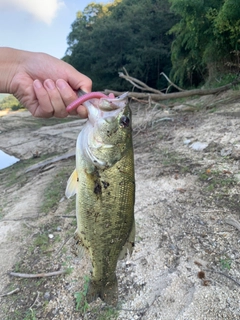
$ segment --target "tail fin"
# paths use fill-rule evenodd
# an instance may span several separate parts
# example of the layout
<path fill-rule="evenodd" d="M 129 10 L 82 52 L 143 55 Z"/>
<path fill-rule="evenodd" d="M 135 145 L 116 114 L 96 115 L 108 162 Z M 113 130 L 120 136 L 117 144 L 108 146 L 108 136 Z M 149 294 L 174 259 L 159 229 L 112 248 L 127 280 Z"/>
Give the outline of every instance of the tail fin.
<path fill-rule="evenodd" d="M 97 282 L 95 282 L 91 280 L 88 287 L 87 296 L 87 302 L 89 303 L 93 301 L 99 297 L 106 303 L 113 306 L 116 306 L 118 301 L 118 285 L 116 275 L 115 275 L 113 280 L 108 282 L 104 285 L 103 285 L 101 281 Z"/>

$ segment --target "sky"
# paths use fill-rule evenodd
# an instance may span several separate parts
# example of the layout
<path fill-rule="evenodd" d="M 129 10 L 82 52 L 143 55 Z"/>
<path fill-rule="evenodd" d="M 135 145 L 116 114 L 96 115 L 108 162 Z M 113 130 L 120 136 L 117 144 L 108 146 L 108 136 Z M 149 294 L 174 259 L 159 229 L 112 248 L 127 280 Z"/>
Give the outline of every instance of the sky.
<path fill-rule="evenodd" d="M 102 1 L 86 0 L 0 0 L 0 47 L 8 47 L 37 52 L 44 52 L 49 54 L 58 58 L 62 58 L 65 54 L 67 47 L 67 37 L 71 31 L 71 25 L 76 18 L 77 11 L 82 11 L 90 2 L 101 3 L 105 3 L 112 2 L 109 0 Z"/>

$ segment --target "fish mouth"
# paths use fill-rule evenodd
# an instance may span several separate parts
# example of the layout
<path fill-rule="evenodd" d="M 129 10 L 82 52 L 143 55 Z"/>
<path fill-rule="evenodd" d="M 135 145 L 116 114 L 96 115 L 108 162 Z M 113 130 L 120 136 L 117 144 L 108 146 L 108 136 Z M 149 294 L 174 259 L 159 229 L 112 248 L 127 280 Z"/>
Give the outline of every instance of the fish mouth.
<path fill-rule="evenodd" d="M 128 92 L 125 93 L 118 97 L 116 97 L 112 98 L 108 96 L 100 97 L 99 98 L 98 93 L 93 93 L 93 92 L 90 94 L 86 94 L 83 96 L 85 100 L 81 103 L 87 108 L 88 114 L 88 119 L 90 123 L 94 126 L 96 122 L 100 119 L 104 119 L 106 121 L 110 123 L 110 122 L 114 121 L 121 111 L 126 107 L 128 99 L 127 100 L 128 94 Z"/>
<path fill-rule="evenodd" d="M 100 100 L 99 104 L 99 108 L 103 111 L 111 111 L 119 109 L 123 109 L 126 105 L 128 94 L 128 92 L 125 92 L 125 93 L 117 97 L 109 98 L 111 97 L 102 97 Z"/>
<path fill-rule="evenodd" d="M 94 92 L 86 93 L 82 90 L 78 90 L 78 92 L 79 98 L 77 99 L 67 106 L 66 111 L 69 112 L 76 109 L 77 108 L 81 105 L 84 105 L 88 110 L 89 106 L 89 103 L 91 100 L 92 104 L 96 104 L 92 101 L 98 99 L 100 108 L 102 111 L 111 111 L 115 109 L 123 108 L 123 104 L 125 107 L 127 99 L 128 93 L 128 92 L 125 93 L 120 96 L 116 97 L 115 97 L 113 93 L 110 93 L 109 96 L 106 95 L 100 92 Z"/>
<path fill-rule="evenodd" d="M 127 104 L 128 100 L 128 92 L 125 93 L 118 97 L 114 97 L 113 95 L 106 96 L 101 93 L 92 93 L 82 95 L 84 96 L 79 97 L 85 99 L 83 100 L 76 99 L 76 105 L 83 104 L 87 108 L 88 114 L 88 122 L 87 120 L 84 136 L 81 137 L 80 146 L 87 159 L 89 159 L 94 166 L 99 168 L 106 169 L 109 165 L 107 162 L 101 159 L 94 155 L 94 149 L 96 150 L 102 148 L 110 150 L 115 146 L 110 143 L 105 144 L 99 136 L 94 137 L 93 135 L 90 142 L 87 137 L 87 133 L 89 133 L 93 130 L 98 130 L 98 125 L 103 122 L 109 123 L 114 122 L 121 112 L 123 111 Z"/>

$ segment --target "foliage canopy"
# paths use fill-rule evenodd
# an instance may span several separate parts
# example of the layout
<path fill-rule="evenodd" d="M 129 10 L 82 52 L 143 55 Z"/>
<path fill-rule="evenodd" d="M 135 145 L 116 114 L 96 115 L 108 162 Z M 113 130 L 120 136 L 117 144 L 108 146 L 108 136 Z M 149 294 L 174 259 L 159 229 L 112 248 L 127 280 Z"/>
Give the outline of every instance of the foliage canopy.
<path fill-rule="evenodd" d="M 86 74 L 92 78 L 95 89 L 101 90 L 106 88 L 118 90 L 126 89 L 127 84 L 118 77 L 118 73 L 124 66 L 132 76 L 138 78 L 152 86 L 157 88 L 162 85 L 159 77 L 160 72 L 170 73 L 171 65 L 170 49 L 173 35 L 167 35 L 167 31 L 177 22 L 176 18 L 174 14 L 170 12 L 170 4 L 164 0 L 116 0 L 107 5 L 91 3 L 81 12 L 78 12 L 76 20 L 72 23 L 72 30 L 68 37 L 68 48 L 64 60 L 71 64 L 80 71 Z"/>
<path fill-rule="evenodd" d="M 0 97 L 0 110 L 10 109 L 14 111 L 18 110 L 19 109 L 23 108 L 23 107 L 16 98 L 12 95 L 4 95 Z"/>
<path fill-rule="evenodd" d="M 174 81 L 183 86 L 195 86 L 206 80 L 213 80 L 218 73 L 236 72 L 239 68 L 240 23 L 240 7 L 236 0 L 115 0 L 107 4 L 91 3 L 82 11 L 78 12 L 67 40 L 68 46 L 64 59 L 80 71 L 92 78 L 95 90 L 111 89 L 118 90 L 126 90 L 130 88 L 126 82 L 118 77 L 118 73 L 124 66 L 131 76 L 137 78 L 152 87 L 162 89 L 166 84 L 164 79 L 160 77 L 160 73 L 164 72 L 172 77 Z"/>
<path fill-rule="evenodd" d="M 180 84 L 198 84 L 206 79 L 211 80 L 219 73 L 229 72 L 228 66 L 234 67 L 238 67 L 238 51 L 240 43 L 240 8 L 236 0 L 169 0 L 172 5 L 171 9 L 180 16 L 180 21 L 168 32 L 174 34 L 175 38 L 172 44 L 171 52 L 173 65 L 171 73 L 175 81 L 180 82 Z M 233 72 L 237 68 L 232 68 Z"/>

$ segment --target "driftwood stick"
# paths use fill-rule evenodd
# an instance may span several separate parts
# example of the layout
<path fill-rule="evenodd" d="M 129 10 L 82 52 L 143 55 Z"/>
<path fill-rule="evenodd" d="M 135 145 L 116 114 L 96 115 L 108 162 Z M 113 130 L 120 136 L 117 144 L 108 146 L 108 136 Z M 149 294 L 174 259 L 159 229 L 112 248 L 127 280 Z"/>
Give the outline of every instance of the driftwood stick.
<path fill-rule="evenodd" d="M 143 82 L 139 80 L 128 75 L 123 74 L 125 73 L 119 72 L 119 77 L 120 77 L 131 83 L 131 84 L 139 89 L 144 91 L 148 91 L 156 93 L 162 95 L 160 94 L 164 94 L 162 92 L 156 89 L 150 87 Z M 127 71 L 124 68 L 125 72 Z"/>
<path fill-rule="evenodd" d="M 240 231 L 240 223 L 236 220 L 234 218 L 228 217 L 225 219 L 225 223 L 226 223 L 234 227 L 239 231 Z"/>
<path fill-rule="evenodd" d="M 119 76 L 124 78 L 128 81 L 132 80 L 130 81 L 134 82 L 131 84 L 135 85 L 135 83 L 139 84 L 141 87 L 146 89 L 148 86 L 143 82 L 138 79 L 131 77 L 128 73 L 125 67 L 123 67 L 123 69 L 125 73 L 125 74 L 121 72 L 119 72 Z"/>
<path fill-rule="evenodd" d="M 132 100 L 136 101 L 143 104 L 148 104 L 149 102 L 145 100 L 141 100 L 134 97 L 132 97 Z"/>
<path fill-rule="evenodd" d="M 239 286 L 240 286 L 240 282 L 238 282 L 238 281 L 227 274 L 223 272 L 211 269 L 207 269 L 203 271 L 209 272 L 216 273 L 220 275 L 224 276 L 232 281 Z"/>
<path fill-rule="evenodd" d="M 7 293 L 3 294 L 0 295 L 0 297 L 3 297 L 11 295 L 16 293 L 20 291 L 20 289 L 18 288 L 15 289 Z"/>
<path fill-rule="evenodd" d="M 63 274 L 67 272 L 66 270 L 58 270 L 60 271 L 56 271 L 47 273 L 31 274 L 20 273 L 10 272 L 9 275 L 22 278 L 32 278 L 47 277 L 59 275 Z"/>
<path fill-rule="evenodd" d="M 132 80 L 131 79 L 130 77 L 126 76 L 122 73 L 119 73 L 119 76 L 123 78 L 129 82 L 135 87 L 139 89 L 145 91 L 143 90 L 147 90 L 147 89 L 143 87 L 138 85 Z"/>
<path fill-rule="evenodd" d="M 134 97 L 132 97 L 132 100 L 136 101 L 143 104 L 149 104 L 149 101 L 143 100 L 138 99 Z M 160 102 L 151 101 L 151 105 L 152 104 L 158 105 L 157 106 L 162 108 L 166 108 L 167 106 L 163 104 L 158 103 Z"/>
<path fill-rule="evenodd" d="M 126 76 L 130 76 L 129 75 L 125 67 L 123 67 L 124 73 L 125 71 Z"/>
<path fill-rule="evenodd" d="M 39 297 L 40 293 L 41 292 L 37 291 L 37 296 L 34 302 L 29 309 L 31 309 L 31 311 L 33 307 L 36 303 Z"/>
<path fill-rule="evenodd" d="M 59 254 L 62 249 L 65 245 L 72 237 L 71 236 L 65 239 L 65 240 L 58 250 L 56 254 L 57 256 Z"/>
<path fill-rule="evenodd" d="M 163 75 L 166 79 L 171 85 L 172 86 L 179 90 L 180 91 L 185 91 L 185 90 L 179 87 L 175 84 L 168 78 L 164 72 L 161 72 L 160 75 Z"/>

